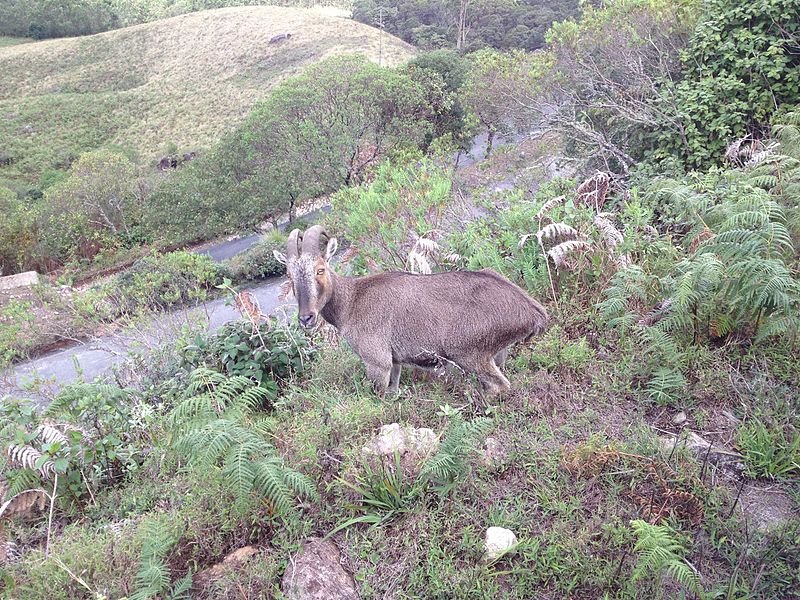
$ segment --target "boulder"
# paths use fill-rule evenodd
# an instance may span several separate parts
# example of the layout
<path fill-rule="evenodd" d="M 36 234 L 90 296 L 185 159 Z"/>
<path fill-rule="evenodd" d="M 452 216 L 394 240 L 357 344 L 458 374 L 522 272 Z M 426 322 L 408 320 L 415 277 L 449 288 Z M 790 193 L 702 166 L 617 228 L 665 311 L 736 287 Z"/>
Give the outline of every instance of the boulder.
<path fill-rule="evenodd" d="M 316 538 L 311 538 L 306 541 L 298 554 L 290 560 L 281 583 L 281 590 L 288 600 L 356 600 L 360 599 L 353 576 L 345 570 L 341 564 L 341 555 L 333 541 Z"/>
<path fill-rule="evenodd" d="M 35 271 L 29 271 L 16 274 L 0 277 L 0 290 L 7 290 L 22 287 L 26 287 L 39 284 L 39 274 Z"/>
<path fill-rule="evenodd" d="M 490 527 L 486 530 L 483 561 L 487 562 L 491 562 L 498 559 L 508 550 L 517 544 L 517 539 L 515 535 L 511 530 L 500 527 Z"/>
<path fill-rule="evenodd" d="M 428 428 L 401 427 L 397 422 L 381 427 L 377 436 L 368 444 L 362 450 L 364 454 L 382 456 L 393 456 L 395 452 L 401 455 L 408 453 L 419 456 L 424 456 L 432 453 L 438 446 L 439 440 L 435 432 Z"/>

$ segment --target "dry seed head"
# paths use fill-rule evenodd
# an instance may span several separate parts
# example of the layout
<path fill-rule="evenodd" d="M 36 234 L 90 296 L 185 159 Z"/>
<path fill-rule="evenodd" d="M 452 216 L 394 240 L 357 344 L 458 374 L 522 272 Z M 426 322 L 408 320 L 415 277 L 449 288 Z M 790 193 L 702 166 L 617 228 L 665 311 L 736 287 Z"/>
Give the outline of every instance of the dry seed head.
<path fill-rule="evenodd" d="M 560 223 L 552 223 L 539 230 L 536 235 L 539 240 L 552 240 L 557 238 L 564 239 L 576 239 L 580 237 L 579 232 L 572 227 L 564 223 L 558 222 Z"/>
<path fill-rule="evenodd" d="M 568 240 L 557 245 L 550 249 L 547 253 L 558 268 L 562 268 L 566 267 L 566 261 L 569 257 L 591 249 L 591 244 L 585 241 L 577 240 Z"/>

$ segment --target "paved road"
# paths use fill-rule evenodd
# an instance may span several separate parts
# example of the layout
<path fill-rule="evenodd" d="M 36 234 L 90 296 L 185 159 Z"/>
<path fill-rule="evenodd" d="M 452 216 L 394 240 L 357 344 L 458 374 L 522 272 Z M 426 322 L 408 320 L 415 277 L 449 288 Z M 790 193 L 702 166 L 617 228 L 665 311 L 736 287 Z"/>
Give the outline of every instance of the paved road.
<path fill-rule="evenodd" d="M 261 239 L 263 233 L 254 234 L 220 243 L 211 246 L 197 251 L 197 253 L 207 255 L 214 261 L 219 262 L 229 259 L 247 250 Z M 315 222 L 322 215 L 330 212 L 331 207 L 328 205 L 318 209 L 300 214 L 297 216 L 305 221 Z M 279 228 L 286 230 L 288 224 L 288 219 L 279 220 Z"/>
<path fill-rule="evenodd" d="M 42 382 L 46 392 L 52 392 L 79 379 L 79 372 L 86 382 L 109 373 L 114 366 L 123 362 L 131 350 L 145 351 L 149 348 L 155 348 L 173 339 L 185 324 L 214 331 L 227 322 L 240 319 L 241 315 L 229 302 L 229 298 L 219 298 L 197 307 L 180 309 L 160 316 L 143 326 L 131 326 L 120 332 L 96 338 L 86 343 L 51 353 L 18 365 L 0 380 L 0 396 L 10 395 L 44 401 L 44 395 L 25 390 L 34 381 Z M 283 278 L 272 278 L 248 289 L 255 295 L 263 313 L 270 314 L 280 309 L 290 314 L 294 306 L 278 299 Z"/>
<path fill-rule="evenodd" d="M 197 251 L 198 254 L 208 255 L 213 261 L 220 262 L 229 259 L 245 251 L 257 242 L 262 236 L 262 234 L 253 234 L 248 236 L 234 239 L 202 249 Z"/>

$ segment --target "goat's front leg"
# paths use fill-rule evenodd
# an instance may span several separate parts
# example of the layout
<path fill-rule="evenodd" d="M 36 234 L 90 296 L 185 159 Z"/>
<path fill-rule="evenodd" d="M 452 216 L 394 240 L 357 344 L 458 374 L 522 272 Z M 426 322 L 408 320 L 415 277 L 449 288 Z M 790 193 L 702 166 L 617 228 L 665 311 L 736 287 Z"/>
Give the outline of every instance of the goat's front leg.
<path fill-rule="evenodd" d="M 391 374 L 393 367 L 391 362 L 385 363 L 374 360 L 365 361 L 366 373 L 367 377 L 372 383 L 375 392 L 380 398 L 384 396 L 390 383 Z"/>

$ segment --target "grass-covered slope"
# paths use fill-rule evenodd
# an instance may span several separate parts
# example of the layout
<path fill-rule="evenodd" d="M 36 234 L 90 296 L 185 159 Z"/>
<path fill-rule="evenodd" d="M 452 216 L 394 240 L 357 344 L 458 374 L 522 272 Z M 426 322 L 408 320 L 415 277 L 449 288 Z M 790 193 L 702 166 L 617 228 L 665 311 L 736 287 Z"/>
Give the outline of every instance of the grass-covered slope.
<path fill-rule="evenodd" d="M 227 129 L 239 123 L 258 99 L 263 98 L 275 83 L 318 60 L 339 53 L 360 53 L 378 61 L 380 49 L 379 31 L 351 20 L 324 16 L 308 10 L 276 7 L 238 7 L 189 14 L 92 36 L 45 41 L 0 48 L 0 177 L 34 177 L 48 167 L 62 165 L 80 152 L 111 144 L 135 150 L 144 160 L 153 159 L 171 143 L 185 151 L 206 148 Z M 412 47 L 386 34 L 383 39 L 382 64 L 391 66 L 412 57 Z M 270 39 L 281 33 L 291 33 L 292 37 L 270 45 Z"/>

